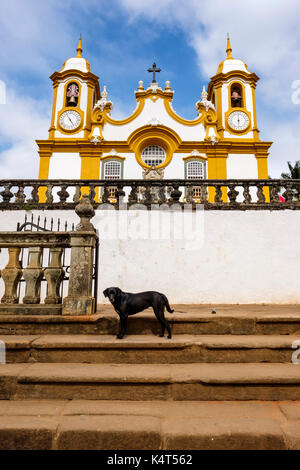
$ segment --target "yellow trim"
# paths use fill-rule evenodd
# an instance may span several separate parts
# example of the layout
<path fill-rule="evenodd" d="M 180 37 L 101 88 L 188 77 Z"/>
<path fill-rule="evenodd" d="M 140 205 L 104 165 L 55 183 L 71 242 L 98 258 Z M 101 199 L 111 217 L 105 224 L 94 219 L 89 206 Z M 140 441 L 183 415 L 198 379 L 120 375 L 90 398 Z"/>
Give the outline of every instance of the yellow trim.
<path fill-rule="evenodd" d="M 269 178 L 268 173 L 268 163 L 267 161 L 268 155 L 266 152 L 265 154 L 261 153 L 262 154 L 256 154 L 257 163 L 258 175 L 258 179 L 267 179 Z M 266 202 L 270 202 L 270 197 L 269 188 L 265 187 L 262 189 L 266 199 Z"/>
<path fill-rule="evenodd" d="M 207 168 L 208 179 L 227 179 L 227 158 L 228 154 L 226 153 L 220 152 L 220 154 L 217 149 L 213 152 L 214 151 L 207 152 L 208 157 L 208 161 Z M 215 194 L 216 191 L 215 188 L 209 188 L 209 202 L 214 202 Z M 227 194 L 227 188 L 222 186 L 222 201 L 227 203 L 228 199 Z"/>
<path fill-rule="evenodd" d="M 130 148 L 134 153 L 137 161 L 142 168 L 149 168 L 151 167 L 143 162 L 141 154 L 145 147 L 152 145 L 157 145 L 163 147 L 166 153 L 166 158 L 164 162 L 156 167 L 159 168 L 165 168 L 170 162 L 172 160 L 173 154 L 177 149 L 181 142 L 181 140 L 177 133 L 171 129 L 161 125 L 157 126 L 144 126 L 136 130 L 129 136 L 127 141 Z"/>
<path fill-rule="evenodd" d="M 164 105 L 167 112 L 173 119 L 182 124 L 188 126 L 194 126 L 202 122 L 203 122 L 204 118 L 202 114 L 197 117 L 196 119 L 192 120 L 187 120 L 183 118 L 176 114 L 176 113 L 172 108 L 168 99 L 164 99 Z"/>
<path fill-rule="evenodd" d="M 75 109 L 80 108 L 81 100 L 81 91 L 82 85 L 79 81 L 70 79 L 69 81 L 65 83 L 64 88 L 64 92 L 63 96 L 64 96 L 63 102 L 63 106 L 69 108 L 73 108 Z M 69 85 L 73 83 L 76 84 L 78 86 L 79 90 L 78 101 L 78 105 L 75 107 L 67 106 L 67 90 Z"/>
<path fill-rule="evenodd" d="M 113 159 L 117 159 L 121 161 L 123 161 L 127 158 L 125 157 L 123 157 L 115 154 L 111 154 L 109 155 L 103 156 L 100 158 L 102 162 L 103 161 Z"/>
<path fill-rule="evenodd" d="M 245 90 L 245 86 L 241 81 L 237 80 L 233 80 L 232 82 L 228 83 L 227 88 L 228 86 L 228 109 L 237 109 L 233 107 L 231 105 L 231 90 L 232 86 L 236 84 L 241 86 L 242 98 L 242 100 L 243 106 L 239 107 L 238 109 L 246 109 Z"/>
<path fill-rule="evenodd" d="M 187 161 L 197 159 L 203 160 L 207 161 L 208 160 L 207 156 L 201 155 L 188 155 L 190 156 L 182 157 L 183 161 Z"/>
<path fill-rule="evenodd" d="M 77 48 L 77 58 L 81 58 L 82 56 L 82 50 L 83 52 L 82 45 L 82 41 L 81 37 L 80 37 Z"/>
<path fill-rule="evenodd" d="M 55 119 L 57 103 L 58 85 L 59 84 L 54 84 L 53 87 L 54 88 L 53 97 L 52 111 L 51 120 L 51 124 L 49 130 L 49 139 L 51 139 L 55 137 L 55 128 L 56 130 L 55 123 Z"/>
<path fill-rule="evenodd" d="M 91 130 L 91 120 L 92 106 L 94 90 L 94 88 L 91 83 L 87 84 L 87 97 L 86 116 L 86 123 L 84 129 L 85 132 L 84 133 L 85 138 L 88 138 L 89 134 Z"/>
<path fill-rule="evenodd" d="M 86 156 L 80 155 L 81 159 L 81 170 L 80 179 L 88 179 L 99 180 L 100 178 L 100 155 Z M 89 187 L 82 187 L 81 194 L 89 194 Z M 96 196 L 95 195 L 96 201 L 98 201 L 99 197 L 99 188 L 95 188 Z"/>
<path fill-rule="evenodd" d="M 57 119 L 57 126 L 59 131 L 64 134 L 73 134 L 78 132 L 83 129 L 84 119 L 84 112 L 78 107 L 64 107 L 58 112 Z M 79 113 L 81 119 L 79 124 L 76 128 L 69 130 L 66 129 L 61 126 L 60 122 L 60 118 L 62 114 L 67 111 L 74 111 Z"/>
<path fill-rule="evenodd" d="M 39 172 L 38 179 L 48 179 L 49 175 L 49 171 L 50 161 L 51 154 L 48 154 L 44 155 L 40 154 L 40 159 Z M 46 192 L 47 188 L 45 187 L 40 187 L 38 190 L 39 202 L 42 203 L 46 202 Z"/>
<path fill-rule="evenodd" d="M 259 131 L 257 125 L 257 119 L 256 106 L 255 89 L 256 85 L 253 83 L 251 83 L 252 96 L 253 110 L 253 132 L 255 140 L 259 140 Z"/>
<path fill-rule="evenodd" d="M 116 126 L 124 125 L 130 122 L 136 118 L 142 111 L 144 107 L 145 103 L 145 99 L 141 99 L 139 102 L 138 106 L 134 112 L 133 113 L 133 114 L 126 118 L 122 120 L 115 120 L 105 113 L 104 115 L 105 121 L 111 123 L 109 124 L 118 125 Z M 93 121 L 95 121 L 95 117 L 93 115 Z"/>

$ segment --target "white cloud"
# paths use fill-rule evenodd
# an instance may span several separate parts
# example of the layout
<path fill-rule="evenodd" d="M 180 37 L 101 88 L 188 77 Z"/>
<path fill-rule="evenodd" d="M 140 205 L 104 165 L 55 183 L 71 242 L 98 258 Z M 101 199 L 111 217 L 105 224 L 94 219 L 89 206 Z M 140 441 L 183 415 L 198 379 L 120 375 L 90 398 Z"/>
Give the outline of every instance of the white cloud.
<path fill-rule="evenodd" d="M 39 138 L 42 139 L 47 137 L 50 120 L 50 115 L 48 111 L 49 103 L 47 103 L 16 95 L 12 90 L 8 89 L 7 92 L 6 104 L 0 105 L 0 142 L 9 144 L 12 143 L 10 147 L 0 153 L 0 179 L 13 178 L 38 178 L 39 159 L 38 150 L 35 139 Z"/>
<path fill-rule="evenodd" d="M 257 95 L 260 107 L 264 107 L 263 116 L 258 115 L 259 125 L 262 130 L 262 138 L 274 141 L 269 162 L 270 172 L 275 176 L 279 176 L 287 159 L 294 160 L 298 158 L 297 151 L 299 147 L 299 125 L 300 107 L 293 105 L 291 98 L 292 92 L 291 87 L 292 81 L 300 79 L 300 31 L 299 27 L 300 5 L 299 0 L 266 0 L 262 2 L 258 0 L 216 0 L 212 1 L 184 0 L 120 0 L 131 16 L 131 21 L 140 21 L 141 17 L 146 17 L 160 24 L 173 24 L 180 27 L 186 36 L 188 42 L 197 54 L 199 68 L 208 78 L 216 73 L 219 62 L 225 58 L 226 32 L 230 33 L 234 57 L 240 58 L 246 62 L 250 70 L 262 77 L 257 86 Z M 286 155 L 288 148 L 290 157 Z"/>

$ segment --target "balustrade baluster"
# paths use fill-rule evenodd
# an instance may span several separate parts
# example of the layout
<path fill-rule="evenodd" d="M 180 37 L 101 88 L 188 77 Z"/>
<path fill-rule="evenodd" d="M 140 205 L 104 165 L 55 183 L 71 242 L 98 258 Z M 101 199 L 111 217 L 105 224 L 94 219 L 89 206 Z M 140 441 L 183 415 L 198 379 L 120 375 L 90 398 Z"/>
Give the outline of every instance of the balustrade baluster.
<path fill-rule="evenodd" d="M 263 185 L 258 183 L 257 186 L 257 193 L 258 203 L 263 204 L 261 203 L 265 203 L 265 196 L 263 192 Z"/>
<path fill-rule="evenodd" d="M 13 186 L 10 184 L 4 184 L 4 189 L 0 194 L 2 197 L 4 203 L 9 203 L 11 199 L 14 195 L 13 194 L 10 190 L 10 188 Z"/>
<path fill-rule="evenodd" d="M 214 202 L 217 203 L 221 203 L 222 201 L 222 193 L 221 186 L 217 185 L 214 185 L 214 186 L 216 190 L 215 196 L 214 198 Z"/>
<path fill-rule="evenodd" d="M 62 304 L 62 299 L 60 295 L 60 288 L 64 275 L 64 271 L 62 267 L 62 259 L 63 249 L 59 247 L 52 247 L 50 250 L 50 254 L 51 258 L 49 266 L 44 270 L 44 275 L 47 282 L 48 288 L 48 293 L 45 299 L 45 304 Z"/>
<path fill-rule="evenodd" d="M 16 197 L 15 202 L 19 204 L 23 204 L 25 201 L 26 197 L 24 193 L 24 187 L 23 185 L 19 185 L 18 188 L 18 192 L 16 193 Z"/>
<path fill-rule="evenodd" d="M 250 204 L 252 200 L 250 192 L 249 184 L 245 183 L 243 183 L 243 195 L 244 199 L 243 203 L 246 204 Z"/>
<path fill-rule="evenodd" d="M 131 187 L 131 191 L 128 198 L 128 201 L 130 205 L 133 204 L 137 204 L 138 201 L 137 186 L 133 184 Z"/>
<path fill-rule="evenodd" d="M 26 282 L 25 297 L 24 295 L 23 302 L 25 304 L 36 304 L 40 303 L 40 289 L 41 281 L 43 277 L 43 272 L 41 264 L 42 251 L 42 247 L 30 247 L 29 250 L 29 262 L 28 266 L 24 269 L 23 276 Z"/>
<path fill-rule="evenodd" d="M 21 248 L 17 247 L 12 248 L 8 248 L 9 258 L 8 263 L 1 273 L 5 286 L 5 291 L 0 303 L 9 304 L 15 304 L 19 303 L 18 290 L 18 285 L 20 280 L 22 276 L 22 267 L 19 259 Z"/>
<path fill-rule="evenodd" d="M 53 194 L 52 196 L 53 185 L 49 185 L 51 184 L 47 185 L 46 194 L 46 203 L 51 204 L 53 203 Z"/>
<path fill-rule="evenodd" d="M 70 195 L 69 194 L 67 191 L 67 189 L 68 185 L 63 185 L 65 184 L 61 185 L 61 190 L 57 193 L 60 199 L 60 203 L 61 202 L 64 204 Z"/>
<path fill-rule="evenodd" d="M 234 184 L 230 184 L 228 185 L 229 189 L 228 194 L 227 192 L 230 202 L 230 204 L 237 204 L 237 203 L 236 199 L 239 194 L 239 193 L 236 189 L 235 191 L 235 186 Z"/>
<path fill-rule="evenodd" d="M 80 199 L 81 195 L 81 187 L 78 185 L 76 185 L 75 189 L 75 193 L 73 197 L 73 202 L 78 203 Z"/>
<path fill-rule="evenodd" d="M 283 186 L 285 187 L 285 191 L 282 195 L 286 202 L 286 203 L 294 201 L 293 200 L 294 193 L 292 187 L 293 186 L 292 183 L 287 183 Z"/>

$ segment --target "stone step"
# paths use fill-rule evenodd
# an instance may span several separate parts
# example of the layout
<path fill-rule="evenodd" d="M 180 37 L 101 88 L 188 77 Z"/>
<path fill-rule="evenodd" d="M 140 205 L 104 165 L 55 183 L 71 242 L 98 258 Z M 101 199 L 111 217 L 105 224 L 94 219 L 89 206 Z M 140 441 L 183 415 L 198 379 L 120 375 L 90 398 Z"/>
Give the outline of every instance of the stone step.
<path fill-rule="evenodd" d="M 173 334 L 235 334 L 239 335 L 282 334 L 300 334 L 300 305 L 221 305 L 215 306 L 217 314 L 211 314 L 212 306 L 204 305 L 174 305 L 175 310 L 174 314 L 166 314 L 166 318 L 170 321 Z M 97 314 L 89 316 L 35 315 L 16 315 L 10 314 L 0 315 L 0 334 L 11 334 L 21 335 L 60 334 L 116 334 L 118 330 L 119 318 L 110 305 L 100 305 Z M 152 311 L 148 310 L 128 318 L 128 334 L 157 334 L 160 328 Z"/>
<path fill-rule="evenodd" d="M 10 401 L 2 400 L 0 404 L 0 450 L 22 450 L 26 449 L 47 450 L 53 449 L 64 450 L 158 450 L 204 450 L 261 450 L 300 449 L 300 402 L 220 402 L 192 402 L 139 401 L 63 400 Z"/>
<path fill-rule="evenodd" d="M 56 363 L 22 363 L 0 365 L 0 399 L 92 399 L 115 400 L 172 400 L 176 401 L 193 400 L 297 400 L 300 395 L 300 368 L 299 364 L 263 363 L 234 364 L 226 363 L 207 364 L 203 363 L 183 364 L 102 364 Z"/>
<path fill-rule="evenodd" d="M 158 363 L 163 364 L 216 362 L 217 363 L 232 363 L 265 362 L 290 363 L 295 349 L 291 349 L 293 342 L 299 340 L 299 336 L 289 335 L 174 335 L 171 340 L 150 335 L 126 335 L 121 341 L 110 335 L 31 335 L 27 336 L 13 335 L 0 335 L 0 340 L 6 344 L 6 363 L 29 362 L 45 362 L 68 363 L 72 362 L 85 363 L 120 363 L 145 364 Z"/>

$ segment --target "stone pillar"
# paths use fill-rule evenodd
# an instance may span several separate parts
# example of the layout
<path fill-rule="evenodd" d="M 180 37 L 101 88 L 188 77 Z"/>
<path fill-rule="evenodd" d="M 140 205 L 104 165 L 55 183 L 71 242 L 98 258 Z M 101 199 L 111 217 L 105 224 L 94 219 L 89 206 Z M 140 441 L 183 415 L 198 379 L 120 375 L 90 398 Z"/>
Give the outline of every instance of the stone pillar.
<path fill-rule="evenodd" d="M 44 275 L 47 281 L 48 289 L 48 293 L 45 299 L 45 304 L 62 304 L 62 299 L 60 295 L 60 288 L 64 275 L 64 271 L 62 267 L 62 258 L 63 248 L 59 247 L 52 247 L 50 250 L 50 254 L 51 258 L 49 266 L 44 270 Z"/>
<path fill-rule="evenodd" d="M 40 289 L 41 281 L 43 277 L 43 272 L 41 264 L 42 248 L 40 247 L 30 247 L 29 250 L 29 264 L 24 270 L 23 276 L 26 282 L 25 297 L 24 295 L 23 302 L 25 304 L 40 304 Z"/>
<path fill-rule="evenodd" d="M 87 195 L 83 195 L 80 203 L 76 206 L 75 210 L 80 219 L 80 223 L 76 228 L 76 232 L 71 232 L 71 256 L 70 271 L 68 291 L 68 296 L 64 299 L 62 315 L 88 315 L 94 313 L 95 300 L 92 294 L 93 258 L 94 250 L 97 238 L 94 227 L 89 221 L 95 214 L 94 210 Z"/>
<path fill-rule="evenodd" d="M 19 303 L 19 298 L 17 292 L 19 282 L 22 276 L 22 272 L 21 265 L 19 260 L 20 250 L 22 250 L 18 247 L 14 248 L 8 248 L 9 258 L 8 264 L 1 272 L 3 280 L 5 284 L 5 292 L 1 300 L 1 303 L 8 304 L 15 304 Z"/>

